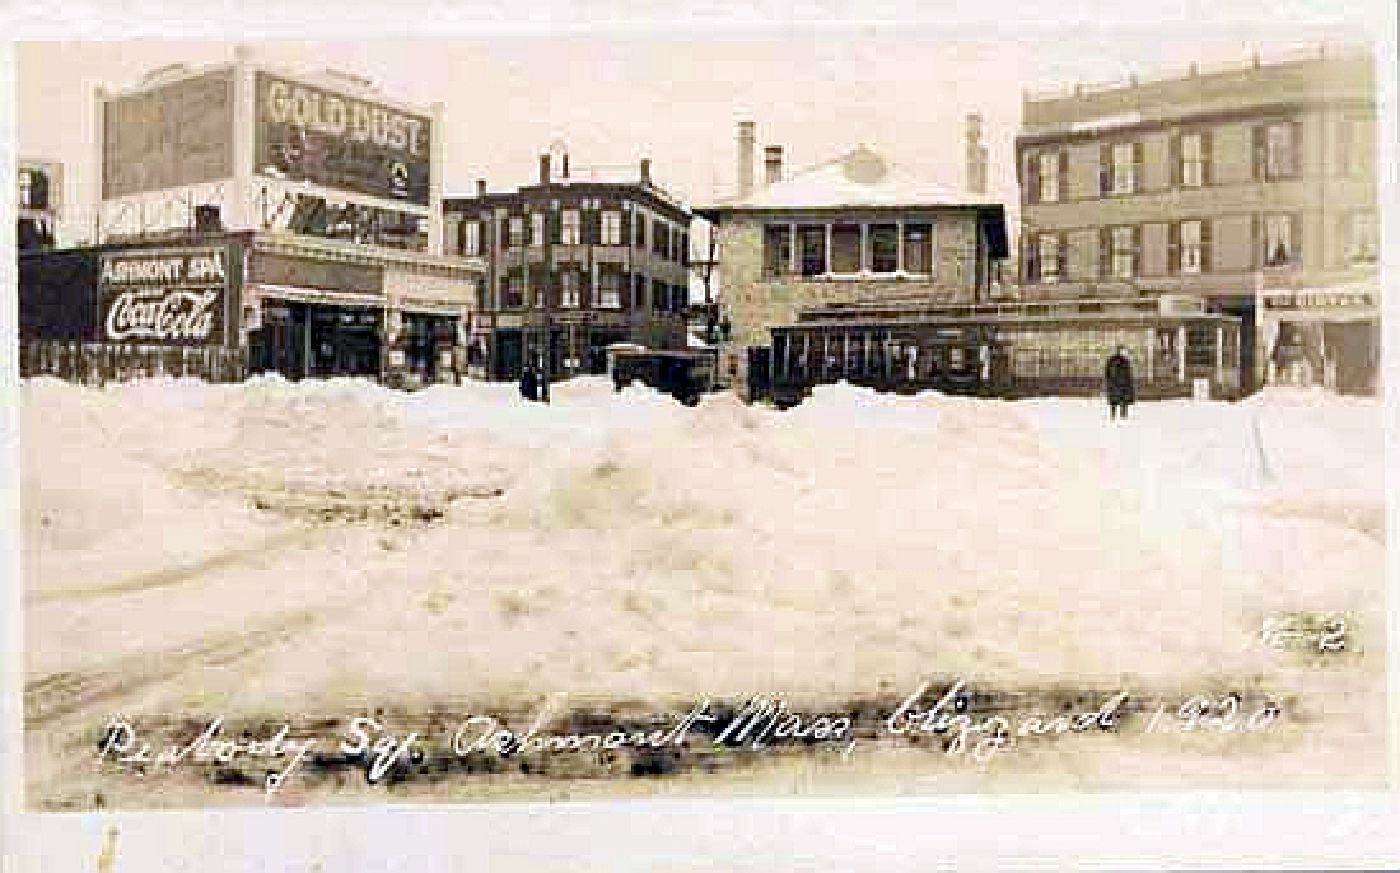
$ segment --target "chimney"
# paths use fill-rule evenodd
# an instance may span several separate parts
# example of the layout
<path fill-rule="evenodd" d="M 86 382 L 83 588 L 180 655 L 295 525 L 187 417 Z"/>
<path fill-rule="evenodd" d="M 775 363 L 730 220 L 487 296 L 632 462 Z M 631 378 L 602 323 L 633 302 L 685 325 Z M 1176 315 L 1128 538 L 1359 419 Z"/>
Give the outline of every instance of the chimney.
<path fill-rule="evenodd" d="M 476 194 L 478 199 L 485 198 L 487 193 L 487 183 L 485 179 L 478 179 L 476 182 Z"/>
<path fill-rule="evenodd" d="M 642 158 L 640 161 L 640 179 L 643 184 L 651 184 L 651 160 L 648 158 Z"/>
<path fill-rule="evenodd" d="M 987 186 L 987 151 L 983 141 L 983 121 L 980 113 L 969 113 L 966 118 L 966 187 L 969 192 L 975 194 L 985 194 Z"/>
<path fill-rule="evenodd" d="M 782 173 L 783 147 L 779 145 L 769 145 L 764 149 L 765 184 L 770 185 L 782 180 Z"/>
<path fill-rule="evenodd" d="M 738 125 L 737 142 L 737 196 L 741 198 L 746 196 L 752 192 L 754 185 L 754 158 L 755 142 L 754 121 L 740 121 Z"/>
<path fill-rule="evenodd" d="M 550 180 L 551 156 L 548 153 L 540 154 L 539 161 L 539 184 L 544 185 L 549 184 Z"/>

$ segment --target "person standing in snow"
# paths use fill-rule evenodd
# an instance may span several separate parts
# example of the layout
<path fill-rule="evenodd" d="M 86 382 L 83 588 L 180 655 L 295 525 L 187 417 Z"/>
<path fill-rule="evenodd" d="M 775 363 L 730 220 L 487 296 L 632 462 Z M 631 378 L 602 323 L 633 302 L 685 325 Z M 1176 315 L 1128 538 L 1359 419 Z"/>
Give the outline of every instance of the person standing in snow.
<path fill-rule="evenodd" d="M 523 368 L 520 383 L 520 392 L 523 397 L 530 401 L 534 401 L 538 399 L 538 381 L 533 367 L 527 365 Z"/>
<path fill-rule="evenodd" d="M 1131 363 L 1124 347 L 1120 345 L 1108 359 L 1105 369 L 1106 394 L 1110 409 L 1110 419 L 1126 418 L 1129 405 L 1134 401 L 1134 383 Z"/>

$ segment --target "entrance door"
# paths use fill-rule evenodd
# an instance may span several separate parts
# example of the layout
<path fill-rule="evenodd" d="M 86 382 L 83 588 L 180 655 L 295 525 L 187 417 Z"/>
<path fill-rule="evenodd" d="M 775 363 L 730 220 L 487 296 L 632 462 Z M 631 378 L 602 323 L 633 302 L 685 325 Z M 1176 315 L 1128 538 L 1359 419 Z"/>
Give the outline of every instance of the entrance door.
<path fill-rule="evenodd" d="M 305 375 L 306 304 L 287 301 L 262 301 L 262 327 L 250 335 L 250 371 L 257 373 L 277 373 L 288 379 L 295 380 Z"/>
<path fill-rule="evenodd" d="M 1256 309 L 1254 297 L 1223 298 L 1213 301 L 1210 311 L 1240 318 L 1239 350 L 1240 388 L 1241 396 L 1249 395 L 1258 390 L 1257 365 L 1258 361 L 1257 352 Z"/>

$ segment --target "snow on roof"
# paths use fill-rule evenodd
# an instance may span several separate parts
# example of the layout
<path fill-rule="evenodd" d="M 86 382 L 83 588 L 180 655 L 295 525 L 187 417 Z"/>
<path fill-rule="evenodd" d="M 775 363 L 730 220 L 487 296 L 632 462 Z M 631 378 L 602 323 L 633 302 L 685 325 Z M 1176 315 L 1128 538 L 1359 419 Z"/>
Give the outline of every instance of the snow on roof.
<path fill-rule="evenodd" d="M 998 201 L 991 197 L 937 184 L 893 164 L 866 146 L 862 145 L 841 156 L 797 172 L 793 176 L 758 188 L 745 197 L 723 200 L 708 208 L 713 211 L 788 209 L 816 209 L 880 207 L 988 205 L 998 205 Z"/>

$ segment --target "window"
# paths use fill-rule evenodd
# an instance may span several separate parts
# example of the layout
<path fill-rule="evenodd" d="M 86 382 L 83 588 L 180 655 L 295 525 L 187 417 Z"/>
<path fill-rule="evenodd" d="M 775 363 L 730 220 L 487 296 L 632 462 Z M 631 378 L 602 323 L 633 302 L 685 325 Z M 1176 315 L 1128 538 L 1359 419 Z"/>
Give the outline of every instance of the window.
<path fill-rule="evenodd" d="M 1059 240 L 1056 235 L 1048 234 L 1041 234 L 1038 238 L 1037 249 L 1040 277 L 1040 281 L 1049 284 L 1057 283 L 1060 279 L 1061 275 Z"/>
<path fill-rule="evenodd" d="M 601 245 L 617 246 L 622 244 L 622 227 L 621 214 L 616 211 L 606 211 L 601 214 Z"/>
<path fill-rule="evenodd" d="M 522 275 L 514 274 L 503 279 L 502 306 L 507 309 L 520 308 L 524 307 L 524 280 Z"/>
<path fill-rule="evenodd" d="M 642 213 L 639 212 L 634 215 L 633 227 L 634 225 L 634 237 L 633 244 L 635 248 L 645 249 L 647 246 L 647 230 L 648 222 L 646 218 Z"/>
<path fill-rule="evenodd" d="M 1059 152 L 1042 153 L 1037 156 L 1039 174 L 1039 202 L 1058 202 L 1061 197 L 1060 163 L 1061 159 Z"/>
<path fill-rule="evenodd" d="M 652 253 L 664 257 L 667 253 L 669 243 L 668 228 L 661 220 L 654 220 L 652 223 Z"/>
<path fill-rule="evenodd" d="M 861 227 L 857 225 L 834 225 L 831 230 L 831 272 L 837 274 L 854 274 L 861 271 Z"/>
<path fill-rule="evenodd" d="M 512 216 L 509 220 L 509 231 L 508 236 L 510 247 L 519 247 L 525 245 L 524 219 L 520 216 Z"/>
<path fill-rule="evenodd" d="M 622 275 L 612 271 L 602 271 L 599 276 L 599 295 L 598 304 L 600 308 L 617 310 L 622 308 L 621 295 Z"/>
<path fill-rule="evenodd" d="M 1368 136 L 1371 132 L 1366 122 L 1356 118 L 1343 118 L 1338 120 L 1337 133 L 1337 153 L 1336 162 L 1337 172 L 1345 176 L 1352 177 L 1363 176 L 1369 173 L 1371 160 L 1374 153 L 1374 144 Z"/>
<path fill-rule="evenodd" d="M 1111 278 L 1122 280 L 1131 279 L 1136 275 L 1136 228 L 1129 226 L 1124 227 L 1115 227 L 1111 229 Z"/>
<path fill-rule="evenodd" d="M 1181 221 L 1179 228 L 1179 238 L 1180 250 L 1179 269 L 1182 274 L 1199 274 L 1203 267 L 1203 243 L 1202 222 L 1198 220 Z"/>
<path fill-rule="evenodd" d="M 924 223 L 907 223 L 904 227 L 904 261 L 903 268 L 907 273 L 923 275 L 933 274 L 932 241 L 932 225 Z"/>
<path fill-rule="evenodd" d="M 790 270 L 792 246 L 792 237 L 790 225 L 766 225 L 764 231 L 764 275 L 771 277 L 786 275 Z"/>
<path fill-rule="evenodd" d="M 799 266 L 802 276 L 817 276 L 826 272 L 826 228 L 820 225 L 798 227 L 799 253 Z"/>
<path fill-rule="evenodd" d="M 567 209 L 562 212 L 561 244 L 566 245 L 579 245 L 581 241 L 581 217 L 578 209 Z"/>
<path fill-rule="evenodd" d="M 1296 148 L 1293 125 L 1289 123 L 1277 123 L 1267 125 L 1264 130 L 1264 178 L 1269 179 L 1279 179 L 1293 175 L 1296 170 Z"/>
<path fill-rule="evenodd" d="M 1137 149 L 1135 143 L 1117 143 L 1112 146 L 1111 153 L 1111 194 L 1132 194 L 1137 190 L 1136 155 Z"/>
<path fill-rule="evenodd" d="M 541 246 L 545 243 L 546 227 L 546 215 L 542 212 L 531 213 L 531 227 L 529 245 Z"/>
<path fill-rule="evenodd" d="M 560 285 L 561 291 L 560 302 L 561 308 L 576 308 L 580 306 L 579 274 L 573 270 L 565 270 L 560 277 Z"/>
<path fill-rule="evenodd" d="M 465 221 L 461 226 L 461 247 L 463 255 L 469 257 L 475 257 L 481 255 L 481 225 L 475 221 Z"/>
<path fill-rule="evenodd" d="M 892 224 L 870 225 L 869 231 L 871 254 L 871 270 L 876 273 L 895 273 L 899 268 L 899 226 Z"/>
<path fill-rule="evenodd" d="M 1266 217 L 1264 224 L 1264 248 L 1263 257 L 1265 266 L 1272 267 L 1285 266 L 1291 263 L 1296 253 L 1295 242 L 1293 236 L 1292 217 L 1288 215 L 1271 215 Z"/>
<path fill-rule="evenodd" d="M 32 183 L 32 175 L 30 171 L 26 170 L 22 170 L 19 174 L 19 204 L 21 208 L 34 208 L 32 205 L 32 194 L 33 190 Z"/>
<path fill-rule="evenodd" d="M 1181 184 L 1185 187 L 1203 187 L 1205 180 L 1205 154 L 1204 139 L 1202 133 L 1191 133 L 1182 135 L 1180 142 L 1181 154 L 1181 165 L 1180 172 Z"/>
<path fill-rule="evenodd" d="M 1351 213 L 1348 221 L 1347 258 L 1349 264 L 1375 263 L 1378 259 L 1379 229 L 1376 213 L 1367 211 Z"/>
<path fill-rule="evenodd" d="M 652 287 L 651 291 L 652 299 L 652 308 L 657 311 L 665 311 L 669 303 L 669 297 L 666 284 L 659 280 L 652 280 Z"/>

